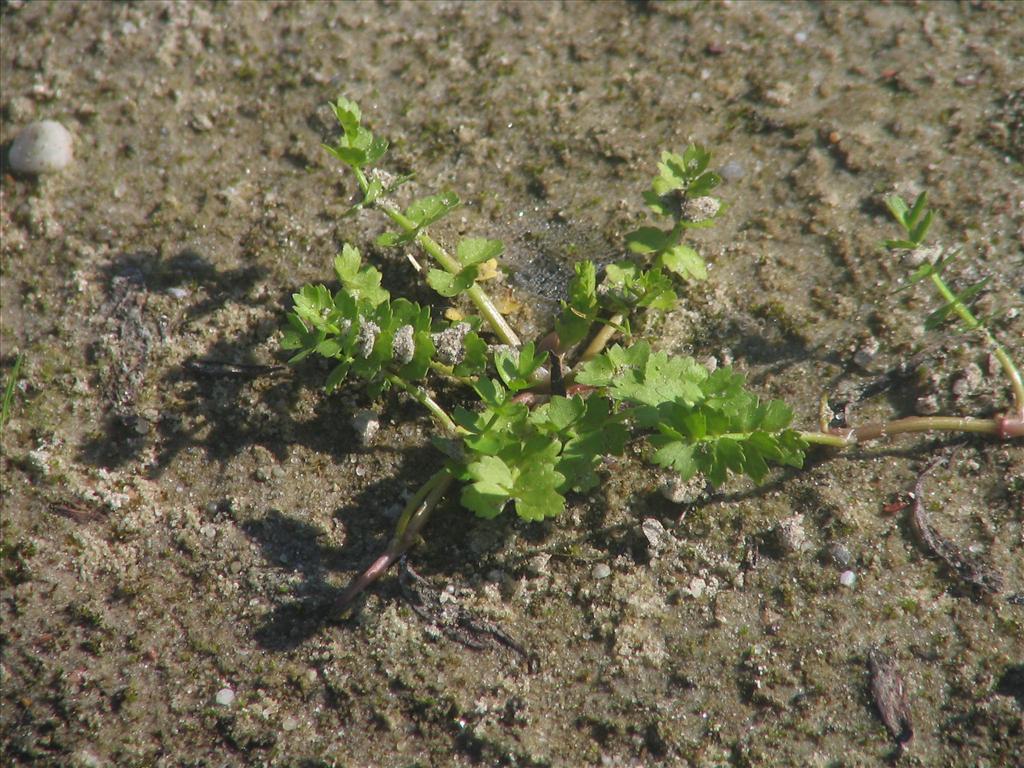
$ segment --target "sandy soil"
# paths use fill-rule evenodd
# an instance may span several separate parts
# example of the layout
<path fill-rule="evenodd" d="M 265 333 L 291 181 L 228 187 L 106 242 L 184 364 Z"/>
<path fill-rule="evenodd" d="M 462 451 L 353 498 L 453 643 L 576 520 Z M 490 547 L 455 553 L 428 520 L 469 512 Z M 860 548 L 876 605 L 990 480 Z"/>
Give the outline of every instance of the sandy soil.
<path fill-rule="evenodd" d="M 382 222 L 371 213 L 341 220 L 355 185 L 318 146 L 334 129 L 324 103 L 342 92 L 359 102 L 371 127 L 394 142 L 388 168 L 417 173 L 416 192 L 456 189 L 466 205 L 436 233 L 448 242 L 461 232 L 504 238 L 510 253 L 503 297 L 526 336 L 540 332 L 574 258 L 617 259 L 624 233 L 637 224 L 658 152 L 700 140 L 729 171 L 723 224 L 694 238 L 714 269 L 679 309 L 647 329 L 665 350 L 731 360 L 765 396 L 786 398 L 811 429 L 821 392 L 859 386 L 921 352 L 921 363 L 894 392 L 855 405 L 855 422 L 931 408 L 986 416 L 1008 405 L 1006 387 L 977 338 L 922 329 L 935 300 L 925 292 L 892 292 L 906 272 L 877 247 L 892 232 L 881 197 L 927 189 L 940 216 L 936 237 L 965 251 L 954 282 L 993 276 L 981 308 L 998 313 L 992 327 L 1020 360 L 1024 335 L 1024 20 L 1012 4 L 310 3 L 5 3 L 2 8 L 2 152 L 30 120 L 58 119 L 76 136 L 75 164 L 51 178 L 2 177 L 2 353 L 5 381 L 18 354 L 25 364 L 3 437 L 0 749 L 6 765 L 99 766 L 722 766 L 1012 765 L 1024 743 L 1024 606 L 1011 598 L 1024 592 L 1024 449 L 992 441 L 902 440 L 837 456 L 815 454 L 804 471 L 778 472 L 759 489 L 738 480 L 683 507 L 666 501 L 639 456 L 609 466 L 601 489 L 547 525 L 476 521 L 452 504 L 437 516 L 411 562 L 447 599 L 500 626 L 536 656 L 536 670 L 503 645 L 472 651 L 415 614 L 391 577 L 372 589 L 355 618 L 342 621 L 319 610 L 386 542 L 397 508 L 440 465 L 421 412 L 399 397 L 371 403 L 356 390 L 325 397 L 318 365 L 254 376 L 212 375 L 195 361 L 277 366 L 280 323 L 290 294 L 305 282 L 327 279 L 331 258 L 347 240 L 378 261 L 391 289 L 426 299 L 399 255 L 372 247 Z M 981 600 L 920 549 L 903 514 L 883 512 L 928 460 L 955 444 L 952 460 L 927 480 L 928 506 L 937 528 L 1003 574 L 1004 594 Z M 871 701 L 867 655 L 881 646 L 906 681 L 916 737 L 901 758 Z M 383 426 L 372 447 L 358 447 L 350 417 L 366 406 L 380 409 Z"/>

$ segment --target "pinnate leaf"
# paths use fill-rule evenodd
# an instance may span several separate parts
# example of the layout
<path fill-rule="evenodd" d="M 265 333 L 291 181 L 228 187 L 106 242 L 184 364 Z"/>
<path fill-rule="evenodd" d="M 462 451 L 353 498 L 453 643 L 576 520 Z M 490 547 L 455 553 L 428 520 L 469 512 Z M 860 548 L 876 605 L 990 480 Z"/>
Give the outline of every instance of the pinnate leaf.
<path fill-rule="evenodd" d="M 404 213 L 414 224 L 417 230 L 421 229 L 435 222 L 459 205 L 460 201 L 456 194 L 450 191 L 421 198 L 410 204 Z"/>
<path fill-rule="evenodd" d="M 503 253 L 504 247 L 501 241 L 482 238 L 468 238 L 460 241 L 457 246 L 456 253 L 459 261 L 464 267 L 481 263 L 498 257 Z"/>

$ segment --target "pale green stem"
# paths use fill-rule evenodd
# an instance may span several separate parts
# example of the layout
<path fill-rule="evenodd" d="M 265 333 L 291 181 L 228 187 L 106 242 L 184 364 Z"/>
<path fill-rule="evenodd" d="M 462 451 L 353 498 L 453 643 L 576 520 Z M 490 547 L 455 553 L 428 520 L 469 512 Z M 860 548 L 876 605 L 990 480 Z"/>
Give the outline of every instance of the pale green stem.
<path fill-rule="evenodd" d="M 517 348 L 521 345 L 521 341 L 484 289 L 475 283 L 467 292 L 468 296 L 503 343 Z M 416 243 L 443 268 L 451 274 L 458 274 L 463 266 L 425 232 L 417 232 L 415 239 Z M 373 204 L 408 234 L 418 231 L 415 223 L 395 208 L 379 200 Z M 354 168 L 358 183 L 365 194 L 368 182 L 360 168 Z"/>
<path fill-rule="evenodd" d="M 411 546 L 415 537 L 419 534 L 430 515 L 455 478 L 448 469 L 443 469 L 431 477 L 417 492 L 407 504 L 399 518 L 390 545 L 392 547 Z"/>
<path fill-rule="evenodd" d="M 1024 437 L 1024 420 L 1007 417 L 995 419 L 984 419 L 965 417 L 946 417 L 942 416 L 926 417 L 915 416 L 891 421 L 870 423 L 856 428 L 832 430 L 828 432 L 800 432 L 800 436 L 809 443 L 842 448 L 873 440 L 901 434 L 937 431 L 962 432 L 994 435 L 1002 439 L 1011 439 Z"/>
<path fill-rule="evenodd" d="M 615 315 L 602 326 L 594 336 L 579 358 L 577 363 L 584 363 L 592 359 L 602 352 L 616 332 L 620 330 L 621 324 L 624 319 L 624 315 L 620 313 Z"/>
<path fill-rule="evenodd" d="M 466 430 L 456 424 L 442 407 L 422 388 L 408 383 L 397 375 L 388 375 L 387 380 L 394 386 L 406 392 L 426 408 L 436 422 L 453 437 L 458 437 L 468 434 Z"/>
<path fill-rule="evenodd" d="M 475 383 L 476 379 L 472 377 L 456 375 L 452 366 L 446 365 L 435 360 L 431 360 L 430 365 L 431 369 L 440 374 L 450 379 L 466 386 L 471 386 Z"/>
<path fill-rule="evenodd" d="M 339 613 L 344 611 L 352 600 L 384 574 L 413 544 L 432 513 L 454 480 L 454 476 L 445 468 L 432 476 L 407 503 L 401 514 L 393 536 L 388 546 L 382 554 L 362 572 L 353 578 L 334 604 Z"/>
<path fill-rule="evenodd" d="M 1009 379 L 1013 394 L 1016 418 L 1024 420 L 1024 380 L 1009 355 L 988 329 L 952 291 L 937 272 L 932 272 L 930 278 L 942 297 L 958 315 L 969 330 L 978 330 L 982 331 Z"/>

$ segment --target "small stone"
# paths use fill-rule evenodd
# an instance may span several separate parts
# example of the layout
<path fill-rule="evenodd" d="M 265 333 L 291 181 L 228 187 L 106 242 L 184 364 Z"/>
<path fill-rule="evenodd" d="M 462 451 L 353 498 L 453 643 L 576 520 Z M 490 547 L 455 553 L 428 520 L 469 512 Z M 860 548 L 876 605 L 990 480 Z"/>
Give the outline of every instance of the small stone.
<path fill-rule="evenodd" d="M 597 580 L 601 580 L 607 578 L 611 575 L 611 569 L 606 563 L 597 563 L 592 569 L 592 577 Z"/>
<path fill-rule="evenodd" d="M 690 582 L 686 591 L 694 598 L 697 599 L 701 598 L 705 593 L 707 589 L 707 582 L 704 578 L 698 577 L 694 577 Z"/>
<path fill-rule="evenodd" d="M 702 476 L 696 475 L 688 481 L 683 481 L 678 475 L 671 475 L 660 487 L 660 493 L 670 502 L 678 504 L 689 504 L 698 500 L 704 492 L 706 487 L 706 482 Z"/>
<path fill-rule="evenodd" d="M 848 547 L 841 543 L 834 543 L 829 550 L 829 555 L 835 564 L 843 568 L 849 566 L 852 561 L 852 555 Z"/>
<path fill-rule="evenodd" d="M 235 693 L 231 688 L 225 687 L 216 692 L 215 701 L 219 706 L 228 707 L 234 703 L 236 697 Z"/>
<path fill-rule="evenodd" d="M 984 374 L 981 368 L 977 364 L 972 362 L 967 364 L 963 369 L 962 373 L 952 385 L 952 390 L 955 397 L 960 398 L 965 398 L 970 396 L 980 389 L 984 380 Z"/>
<path fill-rule="evenodd" d="M 661 522 L 653 518 L 646 518 L 641 525 L 641 531 L 648 543 L 648 547 L 652 554 L 660 552 L 665 547 L 667 535 L 664 527 Z"/>
<path fill-rule="evenodd" d="M 527 563 L 527 575 L 533 577 L 538 577 L 547 574 L 551 557 L 550 553 L 541 553 L 529 559 Z"/>
<path fill-rule="evenodd" d="M 288 716 L 283 720 L 282 725 L 282 729 L 287 732 L 292 731 L 298 728 L 299 722 L 296 718 L 292 716 Z"/>
<path fill-rule="evenodd" d="M 356 432 L 360 442 L 363 447 L 369 446 L 379 431 L 380 426 L 379 417 L 377 413 L 371 410 L 360 410 L 353 415 L 352 420 L 352 427 Z"/>
<path fill-rule="evenodd" d="M 94 753 L 86 749 L 81 749 L 72 754 L 70 762 L 71 768 L 100 768 L 104 765 L 104 761 Z"/>
<path fill-rule="evenodd" d="M 775 538 L 781 550 L 787 554 L 797 553 L 805 548 L 807 540 L 806 532 L 803 527 L 803 515 L 795 515 L 779 522 L 775 529 Z"/>
<path fill-rule="evenodd" d="M 73 160 L 73 138 L 65 127 L 56 121 L 45 120 L 29 124 L 14 139 L 9 152 L 10 168 L 17 172 L 31 174 L 42 174 L 58 172 L 64 169 Z"/>
<path fill-rule="evenodd" d="M 720 174 L 725 181 L 732 182 L 741 180 L 746 174 L 746 169 L 739 161 L 731 160 L 723 164 L 720 170 Z"/>
<path fill-rule="evenodd" d="M 841 573 L 839 579 L 839 583 L 843 586 L 848 588 L 853 587 L 856 581 L 856 574 L 851 570 L 846 570 Z"/>
<path fill-rule="evenodd" d="M 880 342 L 874 337 L 870 337 L 863 343 L 855 353 L 853 357 L 854 362 L 859 366 L 866 369 L 876 357 L 880 348 Z"/>
<path fill-rule="evenodd" d="M 772 106 L 783 107 L 790 105 L 796 90 L 793 84 L 785 81 L 783 81 L 768 89 L 764 93 L 764 100 Z"/>

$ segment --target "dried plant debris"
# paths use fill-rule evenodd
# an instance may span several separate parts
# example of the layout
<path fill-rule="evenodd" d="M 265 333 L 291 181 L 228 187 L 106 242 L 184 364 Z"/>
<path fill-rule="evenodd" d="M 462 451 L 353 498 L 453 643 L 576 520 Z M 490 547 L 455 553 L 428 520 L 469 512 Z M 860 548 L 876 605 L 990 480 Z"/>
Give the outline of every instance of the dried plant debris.
<path fill-rule="evenodd" d="M 485 650 L 498 644 L 507 647 L 523 658 L 531 672 L 539 669 L 539 658 L 514 640 L 496 624 L 473 614 L 458 604 L 453 596 L 434 588 L 411 568 L 405 556 L 400 561 L 399 583 L 404 597 L 419 617 L 456 642 L 472 650 Z"/>
<path fill-rule="evenodd" d="M 78 524 L 84 524 L 102 519 L 105 515 L 104 511 L 96 505 L 82 500 L 69 499 L 56 501 L 50 504 L 48 509 L 52 514 L 67 518 Z"/>
<path fill-rule="evenodd" d="M 883 722 L 901 751 L 908 748 L 914 737 L 913 725 L 906 687 L 895 661 L 877 648 L 873 648 L 868 654 L 868 663 L 870 674 L 870 688 L 872 697 Z"/>
<path fill-rule="evenodd" d="M 940 462 L 936 461 L 931 463 L 919 476 L 914 487 L 910 516 L 913 528 L 920 541 L 928 551 L 941 559 L 956 576 L 984 595 L 996 595 L 1004 588 L 1002 575 L 990 568 L 979 559 L 939 533 L 932 524 L 924 504 L 923 481 L 928 472 Z"/>
<path fill-rule="evenodd" d="M 147 311 L 148 293 L 142 272 L 136 268 L 131 268 L 112 278 L 108 300 L 98 313 L 101 336 L 98 352 L 104 395 L 111 413 L 125 423 L 131 424 L 137 419 L 136 404 L 140 389 L 144 385 L 151 354 L 160 341 L 161 333 Z"/>
<path fill-rule="evenodd" d="M 186 362 L 185 366 L 190 370 L 201 375 L 219 378 L 255 378 L 267 375 L 280 373 L 287 370 L 286 366 L 278 365 L 267 365 L 239 363 L 215 360 L 195 360 Z"/>

